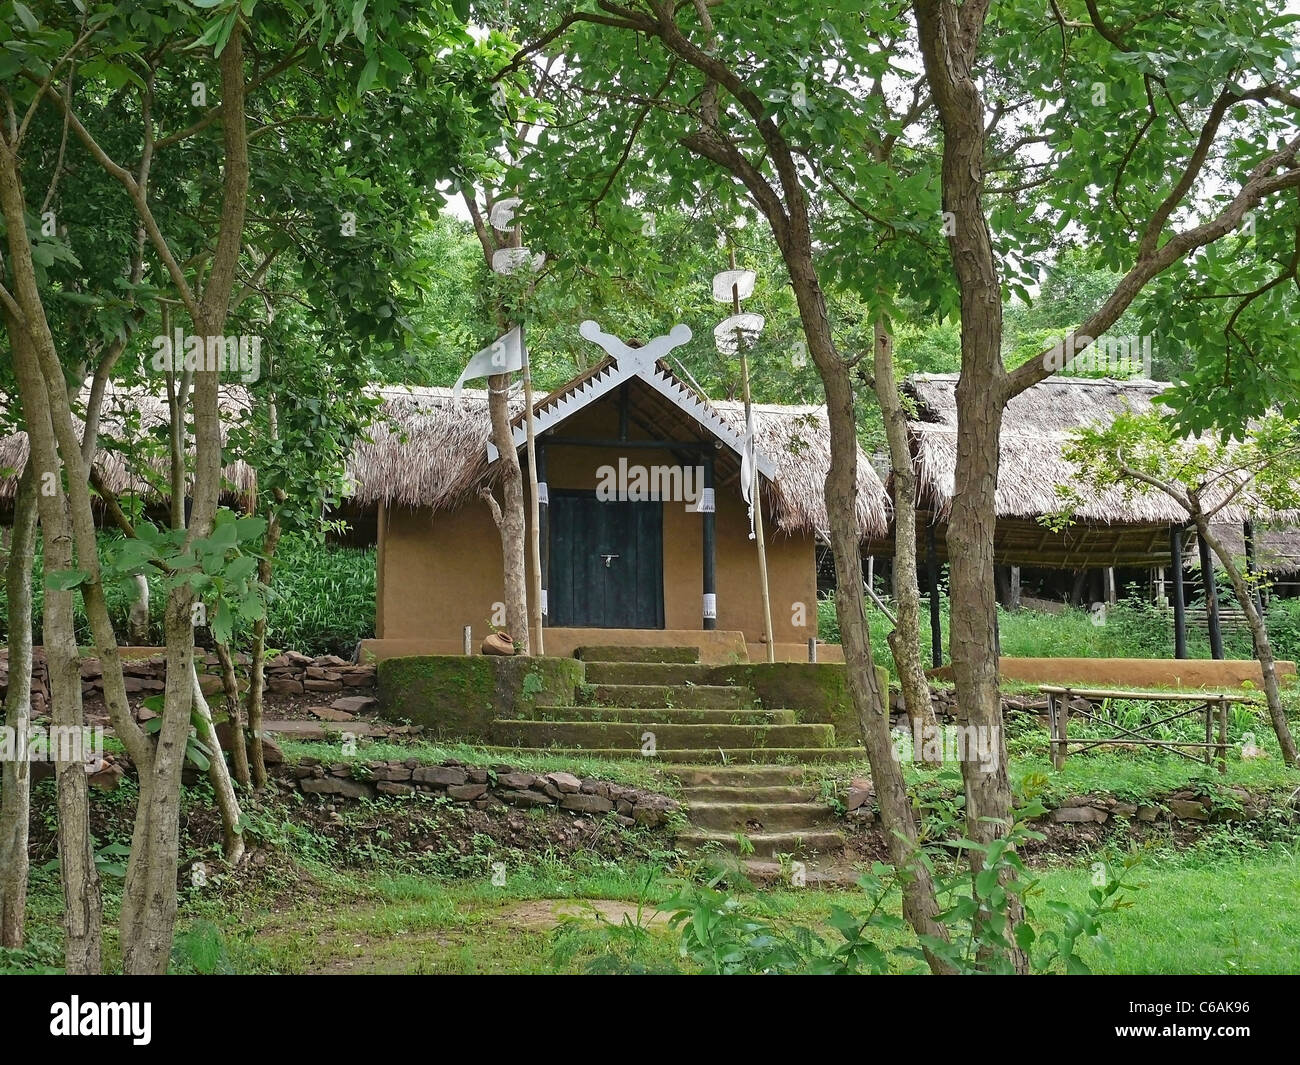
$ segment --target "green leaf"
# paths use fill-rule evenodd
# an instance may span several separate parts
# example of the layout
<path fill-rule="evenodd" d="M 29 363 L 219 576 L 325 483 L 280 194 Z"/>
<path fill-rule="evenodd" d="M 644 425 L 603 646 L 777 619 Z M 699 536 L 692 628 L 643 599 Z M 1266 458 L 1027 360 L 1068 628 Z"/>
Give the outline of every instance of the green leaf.
<path fill-rule="evenodd" d="M 357 95 L 361 96 L 373 86 L 377 79 L 379 68 L 379 62 L 378 55 L 372 55 L 368 60 L 358 80 Z"/>
<path fill-rule="evenodd" d="M 46 576 L 46 588 L 55 591 L 70 591 L 84 584 L 89 578 L 89 573 L 79 569 L 70 569 L 51 572 Z"/>
<path fill-rule="evenodd" d="M 232 9 L 222 22 L 221 27 L 214 44 L 214 56 L 219 58 L 228 42 L 239 15 L 238 9 Z"/>
<path fill-rule="evenodd" d="M 18 0 L 14 0 L 14 10 L 25 27 L 30 31 L 34 31 L 39 28 L 39 23 L 29 8 Z"/>
<path fill-rule="evenodd" d="M 244 555 L 234 559 L 226 570 L 225 574 L 226 580 L 233 583 L 247 580 L 256 571 L 258 563 L 256 558 Z"/>
<path fill-rule="evenodd" d="M 237 538 L 240 542 L 255 540 L 261 537 L 265 531 L 268 523 L 265 518 L 254 516 L 239 517 L 234 523 Z"/>
<path fill-rule="evenodd" d="M 23 26 L 30 30 L 38 29 L 40 25 L 30 8 L 25 4 L 19 4 L 17 0 L 13 0 L 13 13 L 17 15 Z"/>

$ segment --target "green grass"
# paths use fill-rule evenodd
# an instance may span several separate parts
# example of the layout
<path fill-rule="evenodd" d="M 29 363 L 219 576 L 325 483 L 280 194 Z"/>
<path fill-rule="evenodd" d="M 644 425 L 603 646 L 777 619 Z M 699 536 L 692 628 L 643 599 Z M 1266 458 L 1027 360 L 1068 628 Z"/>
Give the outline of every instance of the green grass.
<path fill-rule="evenodd" d="M 1109 610 L 1106 625 L 1096 626 L 1087 611 L 1067 607 L 1055 615 L 1027 610 L 1011 612 L 998 608 L 999 632 L 1002 655 L 1013 657 L 1174 658 L 1172 611 L 1140 599 L 1124 599 Z M 1275 656 L 1285 661 L 1300 658 L 1300 599 L 1273 599 L 1267 619 Z M 886 640 L 892 625 L 881 611 L 869 605 L 868 618 L 874 660 L 896 677 L 896 669 Z M 820 598 L 818 604 L 819 638 L 828 642 L 840 642 L 833 598 Z M 1253 654 L 1249 633 L 1243 629 L 1225 632 L 1225 653 L 1228 658 L 1252 658 Z M 1187 655 L 1195 660 L 1212 658 L 1206 635 L 1190 630 Z M 927 608 L 923 605 L 921 644 L 924 662 L 929 663 L 930 637 Z M 949 600 L 941 599 L 941 629 L 944 648 L 948 646 Z M 1224 599 L 1225 608 L 1236 605 L 1229 597 Z"/>
<path fill-rule="evenodd" d="M 562 912 L 583 914 L 582 900 L 621 900 L 629 911 L 644 899 L 644 919 L 681 883 L 680 878 L 646 868 L 549 870 L 541 866 L 511 873 L 503 887 L 485 881 L 448 883 L 408 877 L 364 874 L 339 880 L 307 900 L 284 907 L 231 916 L 217 903 L 189 907 L 187 928 L 213 921 L 223 928 L 230 962 L 245 972 L 360 972 L 535 973 L 583 971 L 603 950 L 602 940 L 586 922 L 576 931 L 558 932 L 552 906 L 524 906 L 534 900 L 572 901 Z M 1251 859 L 1212 858 L 1200 866 L 1143 864 L 1127 873 L 1125 896 L 1132 905 L 1107 918 L 1103 930 L 1114 951 L 1109 959 L 1087 944 L 1082 956 L 1097 973 L 1285 973 L 1300 969 L 1300 913 L 1292 903 L 1300 892 L 1300 857 L 1283 847 Z M 779 920 L 823 929 L 832 904 L 860 913 L 868 904 L 862 892 L 781 889 L 765 895 L 766 907 Z M 1091 865 L 1039 870 L 1039 893 L 1034 902 L 1041 926 L 1051 926 L 1049 900 L 1083 905 L 1091 879 Z M 658 923 L 647 925 L 647 954 L 665 967 L 676 963 L 673 932 Z M 882 946 L 910 944 L 910 932 L 877 933 Z M 897 896 L 888 899 L 886 909 L 897 911 Z M 610 918 L 617 924 L 623 911 L 613 910 Z"/>

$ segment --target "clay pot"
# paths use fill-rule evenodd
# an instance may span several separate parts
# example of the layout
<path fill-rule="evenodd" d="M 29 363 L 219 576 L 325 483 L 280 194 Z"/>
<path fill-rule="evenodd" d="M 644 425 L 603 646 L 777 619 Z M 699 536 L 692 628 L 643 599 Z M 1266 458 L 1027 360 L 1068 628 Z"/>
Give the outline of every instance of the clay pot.
<path fill-rule="evenodd" d="M 504 656 L 513 656 L 515 652 L 514 642 L 508 633 L 501 632 L 488 635 L 483 641 L 480 652 L 485 655 Z"/>

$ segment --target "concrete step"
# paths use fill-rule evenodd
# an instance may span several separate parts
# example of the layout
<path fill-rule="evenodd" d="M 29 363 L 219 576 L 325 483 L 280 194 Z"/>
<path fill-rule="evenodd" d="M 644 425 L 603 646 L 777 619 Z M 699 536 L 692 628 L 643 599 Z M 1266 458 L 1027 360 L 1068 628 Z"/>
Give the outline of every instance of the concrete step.
<path fill-rule="evenodd" d="M 756 765 L 773 765 L 784 766 L 791 762 L 810 764 L 862 761 L 866 757 L 864 748 L 750 748 L 721 750 L 717 748 L 689 748 L 675 749 L 659 747 L 651 761 L 660 764 L 701 766 L 738 767 Z M 613 759 L 644 758 L 639 747 L 602 748 L 504 746 L 497 744 L 484 749 L 501 756 L 503 762 L 522 753 L 559 757 Z"/>
<path fill-rule="evenodd" d="M 816 797 L 815 791 L 811 786 L 789 785 L 772 785 L 768 786 L 690 786 L 681 788 L 681 798 L 690 806 L 699 803 L 742 803 L 746 802 L 779 804 L 812 802 Z"/>
<path fill-rule="evenodd" d="M 775 833 L 795 831 L 834 824 L 833 812 L 827 807 L 818 803 L 800 802 L 777 803 L 753 801 L 731 802 L 699 802 L 689 800 L 687 814 L 693 828 L 730 832 L 761 833 Z"/>
<path fill-rule="evenodd" d="M 804 765 L 774 765 L 761 767 L 716 765 L 716 760 L 712 760 L 712 764 L 697 766 L 675 766 L 664 770 L 665 774 L 679 782 L 683 788 L 713 787 L 724 788 L 758 788 L 794 785 L 804 781 L 807 775 Z"/>
<path fill-rule="evenodd" d="M 623 747 L 639 751 L 647 740 L 645 734 L 652 733 L 657 748 L 696 748 L 719 747 L 724 749 L 762 747 L 830 748 L 834 741 L 833 725 L 825 724 L 677 724 L 648 722 L 617 722 L 595 721 L 560 722 L 500 719 L 492 725 L 492 738 L 495 743 L 535 747 L 549 746 L 606 748 Z"/>
<path fill-rule="evenodd" d="M 804 855 L 842 852 L 845 840 L 840 833 L 829 830 L 802 830 L 804 831 L 744 833 L 755 856 L 770 857 L 783 854 Z M 691 829 L 677 836 L 678 847 L 694 852 L 710 845 L 735 854 L 740 853 L 740 845 L 735 833 L 708 829 Z"/>
<path fill-rule="evenodd" d="M 657 708 L 662 707 L 716 709 L 755 709 L 755 697 L 750 690 L 742 687 L 701 685 L 697 686 L 598 684 L 591 689 L 590 699 L 583 700 L 595 705 L 613 707 Z"/>
<path fill-rule="evenodd" d="M 699 648 L 684 646 L 584 646 L 576 649 L 574 656 L 584 661 L 593 662 L 677 663 L 682 664 L 697 663 L 699 658 Z"/>
<path fill-rule="evenodd" d="M 714 667 L 698 664 L 594 661 L 585 665 L 586 682 L 593 684 L 641 685 L 662 685 L 705 684 Z"/>
<path fill-rule="evenodd" d="M 518 709 L 516 719 L 559 722 L 597 721 L 612 722 L 640 722 L 665 724 L 796 724 L 796 712 L 789 710 L 681 708 L 610 707 L 598 706 L 544 706 Z"/>

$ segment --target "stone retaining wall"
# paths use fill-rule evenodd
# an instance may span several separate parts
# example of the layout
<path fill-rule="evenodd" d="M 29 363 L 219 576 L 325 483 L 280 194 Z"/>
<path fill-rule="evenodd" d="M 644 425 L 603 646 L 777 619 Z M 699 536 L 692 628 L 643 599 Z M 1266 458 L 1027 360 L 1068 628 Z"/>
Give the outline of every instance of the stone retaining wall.
<path fill-rule="evenodd" d="M 374 688 L 376 683 L 374 664 L 353 664 L 337 656 L 312 657 L 292 650 L 267 660 L 265 671 L 268 694 L 334 693 Z M 123 648 L 123 667 L 124 681 L 128 695 L 149 695 L 164 692 L 166 667 L 163 651 L 142 655 L 132 654 L 132 648 Z M 33 656 L 32 703 L 34 716 L 42 716 L 48 708 L 48 672 L 43 648 L 35 648 Z M 197 660 L 201 686 L 206 694 L 212 695 L 222 690 L 219 662 L 214 652 L 200 651 Z M 81 664 L 83 697 L 103 698 L 102 672 L 98 658 L 84 658 Z M 8 692 L 8 650 L 0 651 L 0 698 Z M 236 656 L 236 668 L 243 684 L 250 657 L 244 653 Z"/>
<path fill-rule="evenodd" d="M 1242 787 L 1229 787 L 1213 795 L 1191 788 L 1184 788 L 1148 797 L 1139 803 L 1128 802 L 1109 795 L 1097 794 L 1070 796 L 1034 819 L 1038 823 L 1078 825 L 1104 824 L 1114 819 L 1127 819 L 1139 822 L 1215 822 L 1250 820 L 1264 815 L 1272 804 L 1268 795 L 1253 793 Z M 867 777 L 850 780 L 844 800 L 846 815 L 849 819 L 872 823 L 879 819 L 873 785 Z"/>
<path fill-rule="evenodd" d="M 593 778 L 579 778 L 566 772 L 535 773 L 506 765 L 470 766 L 452 759 L 438 765 L 424 765 L 416 759 L 326 764 L 309 756 L 282 771 L 302 793 L 356 799 L 383 796 L 411 796 L 417 793 L 431 794 L 483 808 L 492 806 L 549 807 L 590 815 L 608 814 L 622 826 L 641 825 L 652 828 L 664 825 L 680 806 L 666 795 Z"/>

